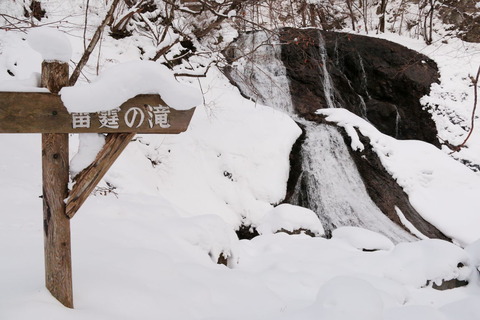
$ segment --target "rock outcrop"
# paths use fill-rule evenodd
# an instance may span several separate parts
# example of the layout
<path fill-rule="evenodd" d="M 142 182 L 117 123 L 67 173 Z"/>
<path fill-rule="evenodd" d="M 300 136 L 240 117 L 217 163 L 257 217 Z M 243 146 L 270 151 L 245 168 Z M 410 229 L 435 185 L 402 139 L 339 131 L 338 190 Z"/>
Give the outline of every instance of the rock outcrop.
<path fill-rule="evenodd" d="M 400 45 L 384 40 L 357 35 L 308 29 L 286 29 L 281 30 L 279 37 L 272 43 L 271 37 L 263 33 L 250 33 L 241 36 L 226 56 L 237 63 L 224 70 L 231 81 L 238 86 L 243 95 L 292 115 L 304 132 L 293 147 L 290 159 L 291 167 L 285 202 L 306 207 L 316 212 L 322 222 L 327 238 L 335 228 L 343 226 L 358 226 L 382 233 L 396 242 L 414 239 L 400 220 L 397 210 L 423 234 L 429 237 L 449 240 L 446 236 L 424 219 L 409 203 L 408 196 L 384 168 L 378 157 L 369 145 L 367 138 L 361 137 L 366 148 L 361 152 L 351 150 L 349 138 L 343 129 L 327 123 L 316 111 L 323 108 L 345 108 L 370 122 L 382 132 L 398 139 L 416 139 L 438 145 L 436 127 L 428 112 L 423 109 L 419 101 L 421 97 L 428 94 L 431 83 L 438 81 L 438 72 L 435 63 L 427 57 Z M 245 59 L 240 56 L 249 50 L 246 46 L 257 49 Z"/>
<path fill-rule="evenodd" d="M 332 107 L 344 108 L 368 120 L 382 132 L 399 139 L 417 139 L 438 145 L 436 127 L 429 113 L 422 108 L 419 99 L 429 92 L 431 83 L 438 81 L 438 73 L 435 63 L 426 56 L 395 43 L 380 39 L 357 35 L 311 29 L 302 30 L 286 28 L 282 30 L 280 38 L 282 43 L 282 59 L 287 70 L 293 103 L 299 115 L 308 119 L 312 117 L 317 109 Z"/>

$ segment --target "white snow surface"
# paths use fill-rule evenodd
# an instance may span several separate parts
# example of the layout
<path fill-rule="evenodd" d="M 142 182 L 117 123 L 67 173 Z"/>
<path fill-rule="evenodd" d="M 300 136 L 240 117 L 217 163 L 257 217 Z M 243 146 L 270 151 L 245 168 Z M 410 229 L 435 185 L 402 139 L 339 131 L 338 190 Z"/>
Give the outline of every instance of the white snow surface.
<path fill-rule="evenodd" d="M 477 320 L 480 313 L 480 282 L 477 271 L 479 258 L 478 240 L 463 249 L 453 244 L 437 240 L 402 243 L 387 251 L 363 252 L 343 239 L 328 239 L 303 235 L 265 234 L 250 240 L 238 240 L 233 230 L 242 223 L 258 225 L 284 196 L 288 172 L 288 152 L 301 131 L 288 116 L 245 100 L 213 67 L 205 79 L 201 79 L 206 104 L 198 106 L 188 132 L 173 136 L 141 135 L 128 146 L 101 183 L 102 188 L 107 182 L 116 189 L 90 197 L 71 222 L 72 232 L 73 277 L 75 310 L 66 309 L 52 297 L 44 285 L 41 166 L 41 141 L 39 135 L 0 134 L 0 209 L 0 320 L 60 319 L 67 320 L 169 319 L 216 320 L 258 319 L 265 320 L 351 319 L 388 320 Z M 477 218 L 461 212 L 474 203 L 477 181 L 440 155 L 413 142 L 412 154 L 420 152 L 431 160 L 432 174 L 424 173 L 423 159 L 415 157 L 420 163 L 412 169 L 391 165 L 391 169 L 399 172 L 419 206 L 434 206 L 440 223 L 447 233 L 459 236 L 463 224 L 466 242 L 471 242 L 478 227 Z M 21 32 L 0 30 L 0 80 L 8 81 L 8 86 L 24 91 L 21 82 L 40 70 L 41 56 L 28 46 Z M 111 41 L 105 34 L 101 52 L 97 55 L 102 67 L 139 58 L 135 44 L 141 44 L 148 53 L 156 48 L 140 37 Z M 79 5 L 71 1 L 41 1 L 50 13 L 50 19 L 61 19 L 67 10 Z M 425 284 L 453 278 L 469 279 L 469 286 L 445 291 L 436 291 Z M 444 196 L 448 186 L 460 209 L 446 220 L 445 215 L 448 210 L 435 202 Z M 397 143 L 377 135 L 379 149 L 387 155 L 408 153 L 409 147 L 395 149 Z M 83 49 L 81 30 L 68 28 L 75 62 Z M 1 1 L 1 12 L 24 11 L 14 2 Z M 90 79 L 95 77 L 95 59 L 83 71 Z M 105 10 L 103 2 L 90 2 L 92 12 Z M 83 13 L 70 18 L 77 26 L 83 24 Z M 228 258 L 228 267 L 215 263 L 220 255 Z M 70 147 L 73 155 L 79 142 L 74 136 Z M 90 18 L 100 20 L 102 15 L 91 14 Z"/>
<path fill-rule="evenodd" d="M 27 39 L 28 42 L 31 47 L 42 55 L 43 60 L 48 62 L 55 61 L 66 63 L 69 63 L 72 55 L 72 48 L 69 40 L 65 33 L 54 28 L 46 27 L 41 27 L 37 28 L 33 28 L 29 31 Z"/>
<path fill-rule="evenodd" d="M 202 104 L 202 98 L 201 91 L 196 87 L 180 83 L 175 79 L 173 74 L 168 68 L 153 61 L 130 61 L 110 68 L 104 71 L 94 82 L 87 84 L 79 84 L 72 87 L 64 87 L 60 92 L 62 101 L 69 112 L 94 112 L 110 110 L 117 108 L 127 100 L 140 94 L 159 94 L 164 101 L 171 107 L 178 110 L 187 110 Z"/>
<path fill-rule="evenodd" d="M 283 230 L 291 232 L 303 230 L 312 232 L 314 235 L 319 236 L 324 235 L 324 230 L 318 216 L 310 209 L 288 204 L 281 204 L 269 211 L 261 221 L 257 227 L 257 231 L 261 234 L 271 234 Z"/>
<path fill-rule="evenodd" d="M 381 234 L 365 229 L 357 227 L 349 226 L 345 226 L 335 229 L 332 233 L 332 238 L 336 239 L 340 239 L 344 241 L 358 249 L 373 250 L 389 250 L 393 249 L 394 245 L 392 241 L 385 236 Z"/>
<path fill-rule="evenodd" d="M 473 266 L 480 267 L 480 239 L 468 245 L 465 249 L 469 254 L 471 258 L 471 263 L 472 261 Z"/>
<path fill-rule="evenodd" d="M 49 93 L 48 89 L 40 87 L 41 82 L 39 73 L 32 73 L 30 77 L 26 79 L 12 80 L 0 80 L 0 91 L 13 92 L 42 92 Z"/>

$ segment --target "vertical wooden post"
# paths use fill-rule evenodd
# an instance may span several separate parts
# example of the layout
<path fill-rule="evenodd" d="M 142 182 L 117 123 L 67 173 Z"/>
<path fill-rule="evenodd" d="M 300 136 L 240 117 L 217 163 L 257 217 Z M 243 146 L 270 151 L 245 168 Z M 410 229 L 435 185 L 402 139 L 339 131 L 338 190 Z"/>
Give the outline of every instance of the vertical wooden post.
<path fill-rule="evenodd" d="M 72 272 L 71 257 L 70 221 L 66 214 L 66 205 L 64 201 L 68 195 L 69 167 L 68 144 L 68 134 L 55 134 L 47 133 L 42 135 L 42 169 L 43 191 L 44 233 L 45 275 L 46 287 L 54 297 L 67 307 L 73 308 Z M 53 93 L 58 93 L 62 87 L 68 84 L 68 64 L 59 62 L 44 62 L 42 64 L 42 86 L 47 88 Z"/>

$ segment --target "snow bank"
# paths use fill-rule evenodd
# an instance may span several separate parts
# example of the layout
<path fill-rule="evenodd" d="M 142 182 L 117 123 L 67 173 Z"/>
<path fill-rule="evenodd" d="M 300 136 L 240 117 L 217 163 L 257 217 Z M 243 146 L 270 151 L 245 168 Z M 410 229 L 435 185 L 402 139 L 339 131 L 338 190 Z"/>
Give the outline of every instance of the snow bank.
<path fill-rule="evenodd" d="M 409 196 L 410 202 L 421 215 L 445 234 L 464 245 L 472 242 L 478 239 L 480 234 L 480 200 L 477 196 L 480 192 L 480 178 L 467 168 L 430 144 L 414 140 L 397 140 L 381 133 L 369 123 L 344 109 L 323 109 L 316 112 L 326 116 L 327 121 L 334 122 L 345 128 L 350 128 L 347 131 L 352 139 L 352 146 L 362 145 L 358 136 L 353 128 L 357 128 L 361 134 L 368 137 L 373 148 L 388 171 Z"/>
<path fill-rule="evenodd" d="M 299 231 L 297 230 L 309 231 L 318 236 L 324 235 L 324 230 L 318 217 L 312 210 L 301 207 L 288 204 L 281 204 L 268 212 L 258 225 L 257 230 L 260 234 L 271 234 L 282 230 L 282 229 L 290 232 Z"/>
<path fill-rule="evenodd" d="M 72 87 L 65 87 L 60 91 L 61 99 L 69 112 L 94 112 L 110 110 L 117 108 L 127 100 L 140 94 L 159 94 L 165 103 L 176 110 L 186 110 L 202 104 L 202 94 L 197 88 L 178 82 L 174 77 L 172 72 L 166 67 L 158 63 L 151 61 L 132 61 L 117 65 L 106 70 L 93 82 L 89 84 L 78 84 Z"/>
<path fill-rule="evenodd" d="M 393 249 L 394 245 L 390 239 L 383 235 L 369 230 L 357 227 L 345 226 L 333 230 L 332 235 L 332 239 L 339 239 L 344 241 L 349 244 L 358 249 L 371 251 L 374 250 L 389 250 Z"/>
<path fill-rule="evenodd" d="M 66 309 L 55 300 L 44 286 L 43 235 L 40 215 L 42 211 L 40 145 L 39 135 L 0 135 L 0 187 L 2 219 L 0 225 L 0 250 L 2 257 L 0 268 L 0 318 L 7 320 L 29 320 L 35 318 L 66 320 L 98 319 L 241 320 L 305 320 L 359 318 L 377 319 L 383 309 L 384 320 L 408 319 L 413 320 L 478 320 L 479 305 L 478 282 L 471 281 L 469 287 L 439 292 L 411 284 L 422 284 L 430 277 L 449 277 L 458 273 L 454 264 L 464 260 L 463 250 L 450 244 L 429 246 L 421 244 L 402 247 L 398 250 L 365 253 L 342 241 L 281 234 L 266 234 L 249 241 L 238 241 L 228 221 L 259 223 L 272 207 L 270 203 L 278 203 L 283 196 L 288 175 L 288 153 L 300 130 L 290 118 L 271 109 L 245 101 L 224 79 L 211 72 L 202 84 L 206 92 L 206 105 L 198 108 L 188 132 L 175 136 L 144 136 L 130 144 L 107 175 L 106 181 L 115 182 L 117 195 L 91 196 L 72 221 L 72 241 L 75 310 Z M 31 73 L 39 70 L 41 59 L 21 38 L 23 34 L 0 30 L 0 80 L 28 79 Z M 104 41 L 101 52 L 115 63 L 124 59 L 138 56 L 136 39 L 130 37 L 113 42 Z M 41 1 L 51 16 L 62 19 L 67 9 L 77 8 L 79 12 L 68 20 L 82 25 L 85 7 L 80 2 Z M 214 263 L 220 252 L 229 254 L 234 268 L 230 269 Z M 82 51 L 81 28 L 73 30 L 77 48 Z M 2 7 L 16 6 L 23 15 L 22 3 L 0 1 Z M 478 256 L 474 244 L 466 249 L 470 256 Z M 100 20 L 99 16 L 91 14 L 89 18 Z M 156 49 L 150 45 L 145 51 Z"/>
<path fill-rule="evenodd" d="M 241 225 L 258 225 L 263 216 L 285 197 L 287 180 L 289 175 L 289 154 L 293 144 L 301 133 L 300 129 L 290 117 L 271 108 L 256 104 L 241 97 L 237 89 L 231 86 L 219 72 L 211 69 L 208 79 L 203 80 L 202 87 L 207 88 L 205 97 L 206 105 L 197 108 L 187 131 L 178 135 L 143 135 L 134 143 L 130 144 L 124 152 L 125 156 L 118 159 L 107 174 L 105 179 L 120 188 L 124 192 L 145 192 L 162 195 L 191 216 L 213 214 L 219 215 L 236 229 Z"/>
<path fill-rule="evenodd" d="M 447 316 L 449 320 L 454 320 L 458 319 L 465 320 L 478 320 L 480 313 L 480 296 L 477 295 L 469 297 L 453 302 L 447 304 L 441 307 L 440 311 Z M 418 318 L 420 320 L 424 319 Z M 440 317 L 436 319 L 441 319 Z M 435 318 L 431 320 L 436 320 Z"/>
<path fill-rule="evenodd" d="M 465 249 L 470 256 L 471 262 L 474 265 L 472 266 L 480 267 L 480 239 L 468 245 Z"/>
<path fill-rule="evenodd" d="M 412 320 L 448 320 L 448 318 L 438 310 L 432 307 L 428 306 L 411 305 L 413 306 L 405 306 L 393 308 L 386 310 L 384 320 L 403 320 L 407 319 Z M 455 319 L 467 320 L 465 318 L 459 317 Z"/>
<path fill-rule="evenodd" d="M 398 282 L 416 287 L 422 287 L 427 285 L 427 283 L 434 283 L 439 285 L 445 280 L 457 279 L 460 280 L 468 280 L 472 273 L 469 257 L 465 251 L 458 247 L 448 242 L 435 239 L 431 239 L 410 243 L 400 243 L 394 249 L 388 262 L 388 266 L 385 271 L 385 276 Z"/>
<path fill-rule="evenodd" d="M 169 227 L 164 230 L 171 237 L 184 241 L 190 245 L 200 248 L 203 252 L 211 258 L 214 263 L 218 262 L 220 258 L 228 259 L 230 267 L 236 264 L 235 257 L 237 254 L 238 238 L 231 226 L 218 216 L 214 215 L 203 215 L 190 218 L 180 219 L 174 219 L 168 223 Z"/>

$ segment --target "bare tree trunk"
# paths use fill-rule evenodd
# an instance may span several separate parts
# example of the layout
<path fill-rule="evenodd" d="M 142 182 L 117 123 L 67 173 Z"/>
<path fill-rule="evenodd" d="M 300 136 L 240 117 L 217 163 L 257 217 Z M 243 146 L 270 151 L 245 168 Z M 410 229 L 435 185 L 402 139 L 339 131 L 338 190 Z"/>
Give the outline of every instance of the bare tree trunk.
<path fill-rule="evenodd" d="M 316 19 L 316 15 L 315 4 L 309 4 L 309 10 L 310 26 L 315 27 L 317 27 Z"/>
<path fill-rule="evenodd" d="M 368 0 L 364 0 L 363 3 L 363 11 L 364 25 L 365 31 L 368 35 Z"/>
<path fill-rule="evenodd" d="M 455 147 L 450 147 L 454 152 L 458 151 L 465 146 L 467 142 L 470 138 L 474 130 L 475 124 L 475 115 L 477 107 L 478 99 L 478 83 L 480 79 L 480 67 L 479 67 L 477 72 L 476 77 L 471 79 L 474 89 L 474 103 L 472 111 L 471 120 L 471 126 L 466 138 L 465 139 L 461 144 Z"/>
<path fill-rule="evenodd" d="M 388 1 L 389 0 L 381 0 L 380 5 L 378 8 L 377 13 L 380 17 L 379 18 L 379 22 L 378 31 L 384 33 L 385 31 L 385 23 L 386 9 Z"/>
<path fill-rule="evenodd" d="M 352 25 L 352 28 L 355 32 L 355 18 L 352 5 L 351 0 L 346 0 L 346 2 L 349 12 Z"/>
<path fill-rule="evenodd" d="M 430 7 L 428 11 L 425 15 L 424 22 L 424 39 L 426 44 L 429 45 L 433 42 L 433 21 L 435 6 L 436 0 L 425 0 L 423 7 L 425 8 L 428 4 Z"/>
<path fill-rule="evenodd" d="M 302 27 L 306 27 L 307 26 L 306 19 L 306 12 L 307 2 L 306 4 L 305 0 L 302 0 L 300 5 L 299 10 L 301 14 L 302 23 Z"/>

